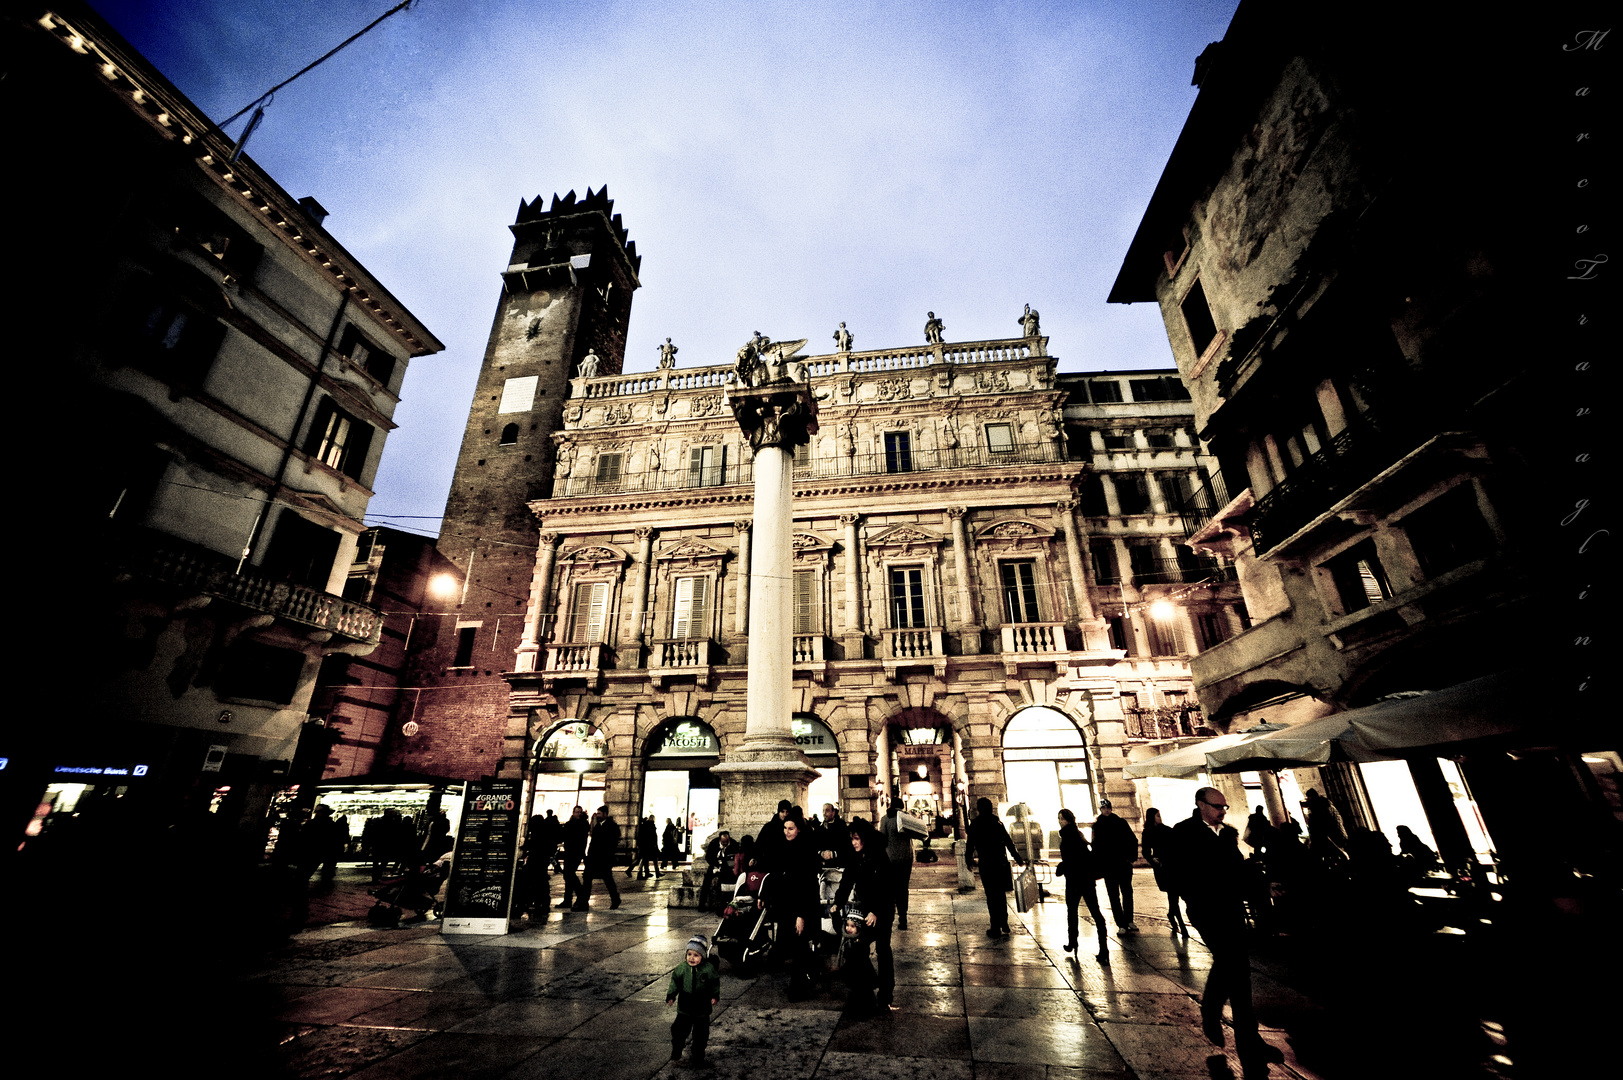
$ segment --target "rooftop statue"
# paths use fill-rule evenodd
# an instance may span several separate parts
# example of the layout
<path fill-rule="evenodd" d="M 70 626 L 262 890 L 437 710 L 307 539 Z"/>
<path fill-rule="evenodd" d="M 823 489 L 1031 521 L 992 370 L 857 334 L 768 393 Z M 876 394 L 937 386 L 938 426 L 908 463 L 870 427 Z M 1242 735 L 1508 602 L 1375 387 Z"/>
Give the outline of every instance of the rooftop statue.
<path fill-rule="evenodd" d="M 842 321 L 833 336 L 838 352 L 847 353 L 852 351 L 854 339 L 852 334 L 847 330 L 845 322 Z"/>
<path fill-rule="evenodd" d="M 937 318 L 933 311 L 927 313 L 927 320 L 924 331 L 927 344 L 943 344 L 944 325 L 943 321 Z"/>
<path fill-rule="evenodd" d="M 675 367 L 675 357 L 679 349 L 671 343 L 671 337 L 666 337 L 664 344 L 658 346 L 660 357 L 658 369 L 669 369 Z"/>
<path fill-rule="evenodd" d="M 589 350 L 587 354 L 580 362 L 578 372 L 578 378 L 593 378 L 597 377 L 600 359 L 593 351 Z"/>
<path fill-rule="evenodd" d="M 1035 338 L 1040 336 L 1039 323 L 1039 313 L 1031 308 L 1028 302 L 1024 307 L 1024 313 L 1016 320 L 1024 327 L 1024 338 Z"/>

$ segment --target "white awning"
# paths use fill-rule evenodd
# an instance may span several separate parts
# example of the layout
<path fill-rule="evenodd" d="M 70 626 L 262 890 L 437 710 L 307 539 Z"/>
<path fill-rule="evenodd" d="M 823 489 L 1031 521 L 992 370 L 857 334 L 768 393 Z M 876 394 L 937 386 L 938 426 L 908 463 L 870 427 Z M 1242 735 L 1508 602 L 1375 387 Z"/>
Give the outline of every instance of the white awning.
<path fill-rule="evenodd" d="M 1381 751 L 1400 751 L 1431 747 L 1444 747 L 1465 741 L 1520 733 L 1531 727 L 1541 708 L 1533 681 L 1518 672 L 1505 672 L 1469 681 L 1441 690 L 1378 703 L 1337 715 L 1347 721 L 1365 748 Z"/>
<path fill-rule="evenodd" d="M 1358 762 L 1392 760 L 1394 755 L 1373 751 L 1363 745 L 1348 721 L 1356 712 L 1351 711 L 1331 715 L 1283 728 L 1241 743 L 1208 751 L 1206 758 L 1210 772 L 1276 771 L 1281 769 L 1317 766 L 1336 761 Z"/>
<path fill-rule="evenodd" d="M 1124 768 L 1124 773 L 1128 778 L 1163 777 L 1181 779 L 1194 779 L 1200 772 L 1209 771 L 1207 756 L 1215 750 L 1239 745 L 1261 737 L 1267 733 L 1281 729 L 1283 725 L 1263 724 L 1245 731 L 1217 736 L 1183 747 L 1144 761 L 1128 763 Z"/>

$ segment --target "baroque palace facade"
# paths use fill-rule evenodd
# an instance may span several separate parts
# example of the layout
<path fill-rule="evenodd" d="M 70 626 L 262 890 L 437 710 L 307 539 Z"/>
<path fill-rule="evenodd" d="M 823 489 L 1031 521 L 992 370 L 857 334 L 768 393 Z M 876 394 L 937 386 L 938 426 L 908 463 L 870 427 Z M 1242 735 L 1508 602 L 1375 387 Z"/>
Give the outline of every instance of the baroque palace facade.
<path fill-rule="evenodd" d="M 1172 543 L 1182 533 L 1178 510 L 1210 463 L 1191 436 L 1192 409 L 1174 371 L 1058 374 L 1045 337 L 1029 337 L 802 356 L 820 404 L 820 429 L 795 465 L 794 666 L 797 740 L 820 775 L 807 800 L 870 816 L 894 786 L 910 806 L 954 818 L 978 796 L 1091 818 L 1107 793 L 1121 807 L 1135 804 L 1134 784 L 1121 775 L 1128 741 L 1179 737 L 1201 730 L 1189 683 L 1188 657 L 1247 626 L 1230 568 Z M 619 374 L 626 304 L 613 307 L 614 286 L 635 288 L 635 260 L 602 192 L 526 207 L 440 542 L 441 553 L 468 574 L 461 608 L 420 631 L 416 698 L 402 709 L 390 760 L 421 775 L 532 775 L 539 809 L 608 803 L 619 816 L 691 817 L 700 830 L 725 816 L 708 770 L 744 737 L 753 482 L 749 448 L 727 406 L 732 364 Z"/>

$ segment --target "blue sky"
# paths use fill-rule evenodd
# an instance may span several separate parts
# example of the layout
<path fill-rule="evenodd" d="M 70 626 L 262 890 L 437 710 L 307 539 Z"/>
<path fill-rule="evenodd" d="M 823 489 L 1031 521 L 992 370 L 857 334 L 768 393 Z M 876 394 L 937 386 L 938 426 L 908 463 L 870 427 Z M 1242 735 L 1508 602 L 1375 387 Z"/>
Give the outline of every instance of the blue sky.
<path fill-rule="evenodd" d="M 1161 322 L 1153 305 L 1106 305 L 1104 298 L 1197 90 L 1188 84 L 1196 55 L 1225 31 L 1237 0 L 1044 3 L 569 3 L 421 0 L 276 96 L 249 151 L 293 196 L 314 195 L 332 212 L 326 226 L 447 344 L 446 352 L 412 364 L 375 488 L 374 514 L 431 516 L 441 512 L 512 240 L 508 228 L 520 199 L 607 185 L 644 262 L 631 316 L 626 369 L 653 369 L 664 336 L 680 347 L 679 366 L 725 363 L 753 330 L 828 352 L 834 327 L 845 320 L 861 350 L 920 341 L 927 309 L 944 319 L 948 341 L 1016 336 L 1023 303 L 1037 308 L 1062 371 L 1171 366 Z M 98 0 L 92 6 L 213 119 L 225 118 L 393 6 L 389 0 Z"/>

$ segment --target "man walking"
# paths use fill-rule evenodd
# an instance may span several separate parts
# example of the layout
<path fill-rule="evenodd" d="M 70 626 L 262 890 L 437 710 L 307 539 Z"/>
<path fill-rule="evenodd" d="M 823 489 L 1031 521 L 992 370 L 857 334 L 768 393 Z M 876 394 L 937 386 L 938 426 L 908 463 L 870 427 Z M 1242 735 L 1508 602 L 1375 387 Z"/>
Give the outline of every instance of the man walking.
<path fill-rule="evenodd" d="M 1172 869 L 1192 922 L 1213 955 L 1201 1005 L 1203 1032 L 1214 1045 L 1223 1046 L 1222 1012 L 1225 1001 L 1231 1005 L 1237 1048 L 1247 1071 L 1269 1060 L 1280 1061 L 1282 1056 L 1260 1038 L 1252 1001 L 1251 975 L 1246 934 L 1244 858 L 1239 852 L 1237 831 L 1222 821 L 1228 807 L 1221 791 L 1205 786 L 1196 792 L 1196 815 L 1173 826 Z"/>
<path fill-rule="evenodd" d="M 570 819 L 561 825 L 562 869 L 564 880 L 564 897 L 556 907 L 563 909 L 571 908 L 578 897 L 583 902 L 587 894 L 576 872 L 585 854 L 588 844 L 590 824 L 582 807 L 578 805 L 573 808 Z"/>
<path fill-rule="evenodd" d="M 1101 811 L 1092 829 L 1092 848 L 1101 868 L 1113 919 L 1119 931 L 1135 932 L 1132 869 L 1138 855 L 1138 840 L 1125 820 L 1114 814 L 1112 802 L 1106 798 L 1100 802 Z"/>
<path fill-rule="evenodd" d="M 911 839 L 901 830 L 898 819 L 900 800 L 893 794 L 882 822 L 881 830 L 885 843 L 885 849 L 890 868 L 891 895 L 895 907 L 897 929 L 906 931 L 911 871 L 914 857 Z"/>
<path fill-rule="evenodd" d="M 573 910 L 579 912 L 588 911 L 593 879 L 604 880 L 611 901 L 611 909 L 617 909 L 622 903 L 614 876 L 614 863 L 620 840 L 620 829 L 605 804 L 594 814 L 585 861 L 585 874 Z"/>

